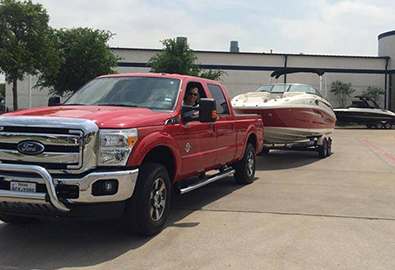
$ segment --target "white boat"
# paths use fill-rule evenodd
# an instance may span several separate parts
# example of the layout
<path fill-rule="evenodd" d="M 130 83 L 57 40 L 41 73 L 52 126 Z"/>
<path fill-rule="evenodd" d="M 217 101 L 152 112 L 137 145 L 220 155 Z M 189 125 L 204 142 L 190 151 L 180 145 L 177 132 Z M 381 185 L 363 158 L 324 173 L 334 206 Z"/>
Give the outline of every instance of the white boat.
<path fill-rule="evenodd" d="M 261 115 L 264 125 L 264 136 L 265 144 L 282 144 L 293 143 L 328 135 L 332 133 L 335 127 L 336 117 L 331 104 L 321 95 L 320 91 L 309 85 L 292 83 L 288 84 L 269 84 L 259 87 L 255 92 L 251 92 L 239 95 L 232 99 L 232 106 L 237 113 L 252 113 Z M 301 72 L 299 71 L 280 70 L 272 73 L 271 77 L 279 76 L 286 73 Z"/>

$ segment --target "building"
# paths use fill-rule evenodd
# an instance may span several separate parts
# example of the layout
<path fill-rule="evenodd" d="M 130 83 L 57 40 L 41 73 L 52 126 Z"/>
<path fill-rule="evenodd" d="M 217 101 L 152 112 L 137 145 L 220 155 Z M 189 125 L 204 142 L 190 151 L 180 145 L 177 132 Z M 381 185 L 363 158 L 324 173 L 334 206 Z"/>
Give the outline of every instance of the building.
<path fill-rule="evenodd" d="M 393 88 L 395 77 L 395 30 L 378 35 L 378 56 L 351 56 L 329 55 L 292 54 L 270 53 L 260 53 L 240 52 L 237 41 L 231 41 L 229 52 L 213 51 L 195 51 L 199 63 L 206 69 L 221 69 L 227 73 L 221 78 L 231 97 L 238 94 L 256 90 L 261 85 L 267 83 L 272 71 L 281 68 L 317 68 L 325 71 L 325 76 L 321 82 L 323 95 L 328 98 L 335 108 L 338 104 L 337 97 L 330 92 L 331 83 L 337 80 L 346 83 L 352 83 L 352 87 L 356 90 L 355 95 L 360 94 L 370 86 L 379 87 L 385 89 L 386 93 L 379 102 L 381 106 L 395 110 L 395 92 Z M 112 48 L 113 53 L 123 58 L 116 69 L 120 73 L 149 72 L 148 61 L 153 55 L 162 51 L 153 49 Z M 28 76 L 24 81 L 18 82 L 19 100 L 19 108 L 25 108 L 46 106 L 48 98 L 48 89 L 39 90 L 33 87 L 38 78 Z M 286 82 L 297 82 L 309 84 L 319 88 L 320 82 L 318 75 L 298 73 L 286 75 Z M 12 108 L 12 93 L 11 86 L 7 84 L 6 93 L 6 101 L 7 107 Z M 285 78 L 281 77 L 279 82 L 283 82 Z M 351 97 L 347 100 L 351 104 Z"/>

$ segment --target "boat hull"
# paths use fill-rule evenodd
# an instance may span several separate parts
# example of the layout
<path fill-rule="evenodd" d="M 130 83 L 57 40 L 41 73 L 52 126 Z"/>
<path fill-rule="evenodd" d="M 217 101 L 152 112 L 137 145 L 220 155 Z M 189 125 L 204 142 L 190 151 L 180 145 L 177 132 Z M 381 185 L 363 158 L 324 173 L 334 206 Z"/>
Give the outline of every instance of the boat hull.
<path fill-rule="evenodd" d="M 355 123 L 363 125 L 373 125 L 379 122 L 386 122 L 395 123 L 395 114 L 387 110 L 379 109 L 350 108 L 348 109 L 334 109 L 337 118 L 339 123 Z"/>
<path fill-rule="evenodd" d="M 279 127 L 275 127 L 266 126 L 264 129 L 264 136 L 266 144 L 280 144 L 293 143 L 306 140 L 313 137 L 317 137 L 330 134 L 333 132 L 333 128 L 325 129 L 315 129 L 301 128 Z"/>
<path fill-rule="evenodd" d="M 264 135 L 265 143 L 271 144 L 272 143 L 290 143 L 304 140 L 307 138 L 315 137 L 329 134 L 333 132 L 335 126 L 336 120 L 335 116 L 313 107 L 303 107 L 299 108 L 295 107 L 283 108 L 267 108 L 261 107 L 258 109 L 244 107 L 240 108 L 236 107 L 235 110 L 238 113 L 252 113 L 261 115 L 264 125 Z"/>

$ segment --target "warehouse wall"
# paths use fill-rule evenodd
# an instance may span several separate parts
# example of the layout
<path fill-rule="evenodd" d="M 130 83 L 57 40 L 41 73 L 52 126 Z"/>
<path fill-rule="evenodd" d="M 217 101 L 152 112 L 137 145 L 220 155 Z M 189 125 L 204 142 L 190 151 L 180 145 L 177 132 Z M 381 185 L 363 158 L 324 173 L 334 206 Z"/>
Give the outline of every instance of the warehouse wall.
<path fill-rule="evenodd" d="M 385 71 L 387 60 L 386 50 L 382 49 L 382 54 L 378 57 L 342 56 L 318 55 L 288 54 L 244 53 L 217 52 L 207 51 L 195 51 L 199 63 L 206 68 L 220 69 L 226 72 L 222 80 L 231 97 L 238 94 L 256 90 L 259 86 L 268 82 L 271 72 L 276 69 L 286 67 L 306 67 L 323 69 L 326 73 L 323 82 L 323 93 L 336 108 L 337 100 L 330 91 L 330 86 L 333 81 L 339 80 L 346 83 L 351 83 L 356 90 L 355 95 L 361 93 L 369 86 L 385 87 Z M 150 58 L 161 50 L 144 49 L 112 48 L 114 53 L 122 58 L 117 69 L 118 73 L 150 72 L 146 64 Z M 27 77 L 24 81 L 18 82 L 19 104 L 20 109 L 29 108 L 29 81 Z M 287 75 L 287 82 L 294 82 L 310 84 L 318 88 L 320 84 L 318 76 L 313 74 Z M 32 88 L 31 93 L 31 107 L 47 106 L 48 89 L 39 90 Z M 6 106 L 12 109 L 12 86 L 6 85 Z M 36 82 L 36 78 L 32 76 L 31 81 L 32 87 Z M 391 44 L 382 47 L 388 46 L 388 50 L 395 47 Z M 384 106 L 384 98 L 379 103 Z M 283 82 L 284 78 L 280 78 L 279 82 Z M 392 59 L 391 65 L 395 66 Z M 347 103 L 352 103 L 350 98 Z"/>

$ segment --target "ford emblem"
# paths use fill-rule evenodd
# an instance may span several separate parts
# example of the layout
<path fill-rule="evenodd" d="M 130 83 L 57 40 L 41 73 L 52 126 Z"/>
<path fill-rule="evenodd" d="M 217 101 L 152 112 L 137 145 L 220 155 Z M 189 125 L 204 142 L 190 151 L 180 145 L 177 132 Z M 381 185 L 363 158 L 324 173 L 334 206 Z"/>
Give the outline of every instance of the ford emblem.
<path fill-rule="evenodd" d="M 37 155 L 43 152 L 44 152 L 45 148 L 44 145 L 38 142 L 34 141 L 21 141 L 17 146 L 17 150 L 21 153 L 27 155 Z"/>

